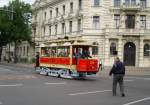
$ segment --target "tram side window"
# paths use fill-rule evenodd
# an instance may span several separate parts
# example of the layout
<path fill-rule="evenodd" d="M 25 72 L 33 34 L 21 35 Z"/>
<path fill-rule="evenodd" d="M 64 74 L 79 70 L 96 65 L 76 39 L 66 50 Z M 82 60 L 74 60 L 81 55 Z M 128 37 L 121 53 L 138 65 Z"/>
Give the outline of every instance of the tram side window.
<path fill-rule="evenodd" d="M 96 46 L 94 47 L 92 47 L 92 55 L 98 55 L 98 47 Z"/>
<path fill-rule="evenodd" d="M 58 57 L 69 57 L 69 47 L 59 47 L 57 51 L 58 53 Z"/>
<path fill-rule="evenodd" d="M 49 53 L 49 48 L 43 47 L 45 48 L 41 48 L 41 56 L 46 57 L 50 56 Z"/>
<path fill-rule="evenodd" d="M 50 51 L 50 57 L 56 57 L 56 47 L 51 47 L 53 48 L 50 48 L 49 53 Z"/>

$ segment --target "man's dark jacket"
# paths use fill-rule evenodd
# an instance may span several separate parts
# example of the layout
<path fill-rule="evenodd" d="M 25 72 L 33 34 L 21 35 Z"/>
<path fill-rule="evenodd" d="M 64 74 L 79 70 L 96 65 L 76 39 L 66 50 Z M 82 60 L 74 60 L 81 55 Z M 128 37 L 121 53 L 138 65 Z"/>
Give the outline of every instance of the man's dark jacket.
<path fill-rule="evenodd" d="M 115 63 L 110 71 L 109 75 L 115 74 L 113 75 L 117 74 L 121 74 L 125 75 L 125 67 L 123 63 L 119 61 Z"/>

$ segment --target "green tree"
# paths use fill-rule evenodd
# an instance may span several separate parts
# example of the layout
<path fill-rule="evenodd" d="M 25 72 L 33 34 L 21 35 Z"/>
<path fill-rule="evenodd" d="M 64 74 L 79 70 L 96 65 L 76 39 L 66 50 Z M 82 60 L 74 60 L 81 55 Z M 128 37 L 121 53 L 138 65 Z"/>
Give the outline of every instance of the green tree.
<path fill-rule="evenodd" d="M 11 31 L 10 26 L 11 28 L 10 14 L 8 12 L 7 10 L 6 12 L 7 8 L 8 7 L 2 7 L 4 8 L 0 8 L 0 62 L 1 60 L 2 50 L 3 46 L 6 46 L 9 42 L 10 44 L 11 36 Z"/>
<path fill-rule="evenodd" d="M 31 29 L 30 25 L 31 15 L 32 11 L 31 13 L 31 6 L 28 4 L 24 4 L 26 3 L 19 1 L 21 0 L 15 0 L 11 2 L 10 1 L 8 8 L 13 10 L 14 12 L 14 14 L 12 18 L 13 19 L 12 24 L 10 28 L 11 28 L 11 32 L 12 36 L 11 40 L 14 44 L 15 48 L 14 49 L 14 63 L 18 62 L 17 61 L 18 56 L 17 58 L 18 45 L 23 41 L 27 41 L 30 42 L 31 40 Z"/>

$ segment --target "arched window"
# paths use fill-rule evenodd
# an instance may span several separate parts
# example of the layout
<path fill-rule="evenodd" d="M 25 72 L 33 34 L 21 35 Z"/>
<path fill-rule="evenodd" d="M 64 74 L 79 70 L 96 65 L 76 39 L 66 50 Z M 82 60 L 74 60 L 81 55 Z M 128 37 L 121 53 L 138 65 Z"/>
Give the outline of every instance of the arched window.
<path fill-rule="evenodd" d="M 145 44 L 144 47 L 144 56 L 150 56 L 150 48 L 149 44 Z"/>
<path fill-rule="evenodd" d="M 111 43 L 110 48 L 110 55 L 117 55 L 117 52 L 116 43 Z"/>

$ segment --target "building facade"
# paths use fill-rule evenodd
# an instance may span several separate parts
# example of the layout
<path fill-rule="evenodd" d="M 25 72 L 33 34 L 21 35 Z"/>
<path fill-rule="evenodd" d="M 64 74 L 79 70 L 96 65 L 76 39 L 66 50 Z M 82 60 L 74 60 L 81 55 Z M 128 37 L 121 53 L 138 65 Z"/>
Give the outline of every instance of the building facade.
<path fill-rule="evenodd" d="M 150 67 L 150 0 L 36 0 L 33 6 L 33 20 L 32 24 L 33 30 L 33 39 L 36 45 L 37 46 L 46 41 L 60 38 L 64 38 L 66 36 L 70 38 L 81 39 L 88 41 L 90 43 L 94 43 L 98 44 L 98 54 L 100 59 L 101 59 L 105 66 L 109 66 L 113 64 L 114 57 L 119 56 L 124 63 L 128 66 L 146 67 Z"/>
<path fill-rule="evenodd" d="M 26 41 L 24 41 L 20 43 L 17 48 L 17 54 L 18 62 L 25 63 L 29 62 L 33 63 L 35 59 L 34 49 L 32 44 L 28 44 L 30 43 Z M 3 62 L 4 61 L 8 61 L 13 62 L 14 60 L 14 52 L 15 46 L 14 48 L 14 43 L 10 43 L 12 44 L 7 44 L 4 48 L 3 46 L 2 57 Z"/>

